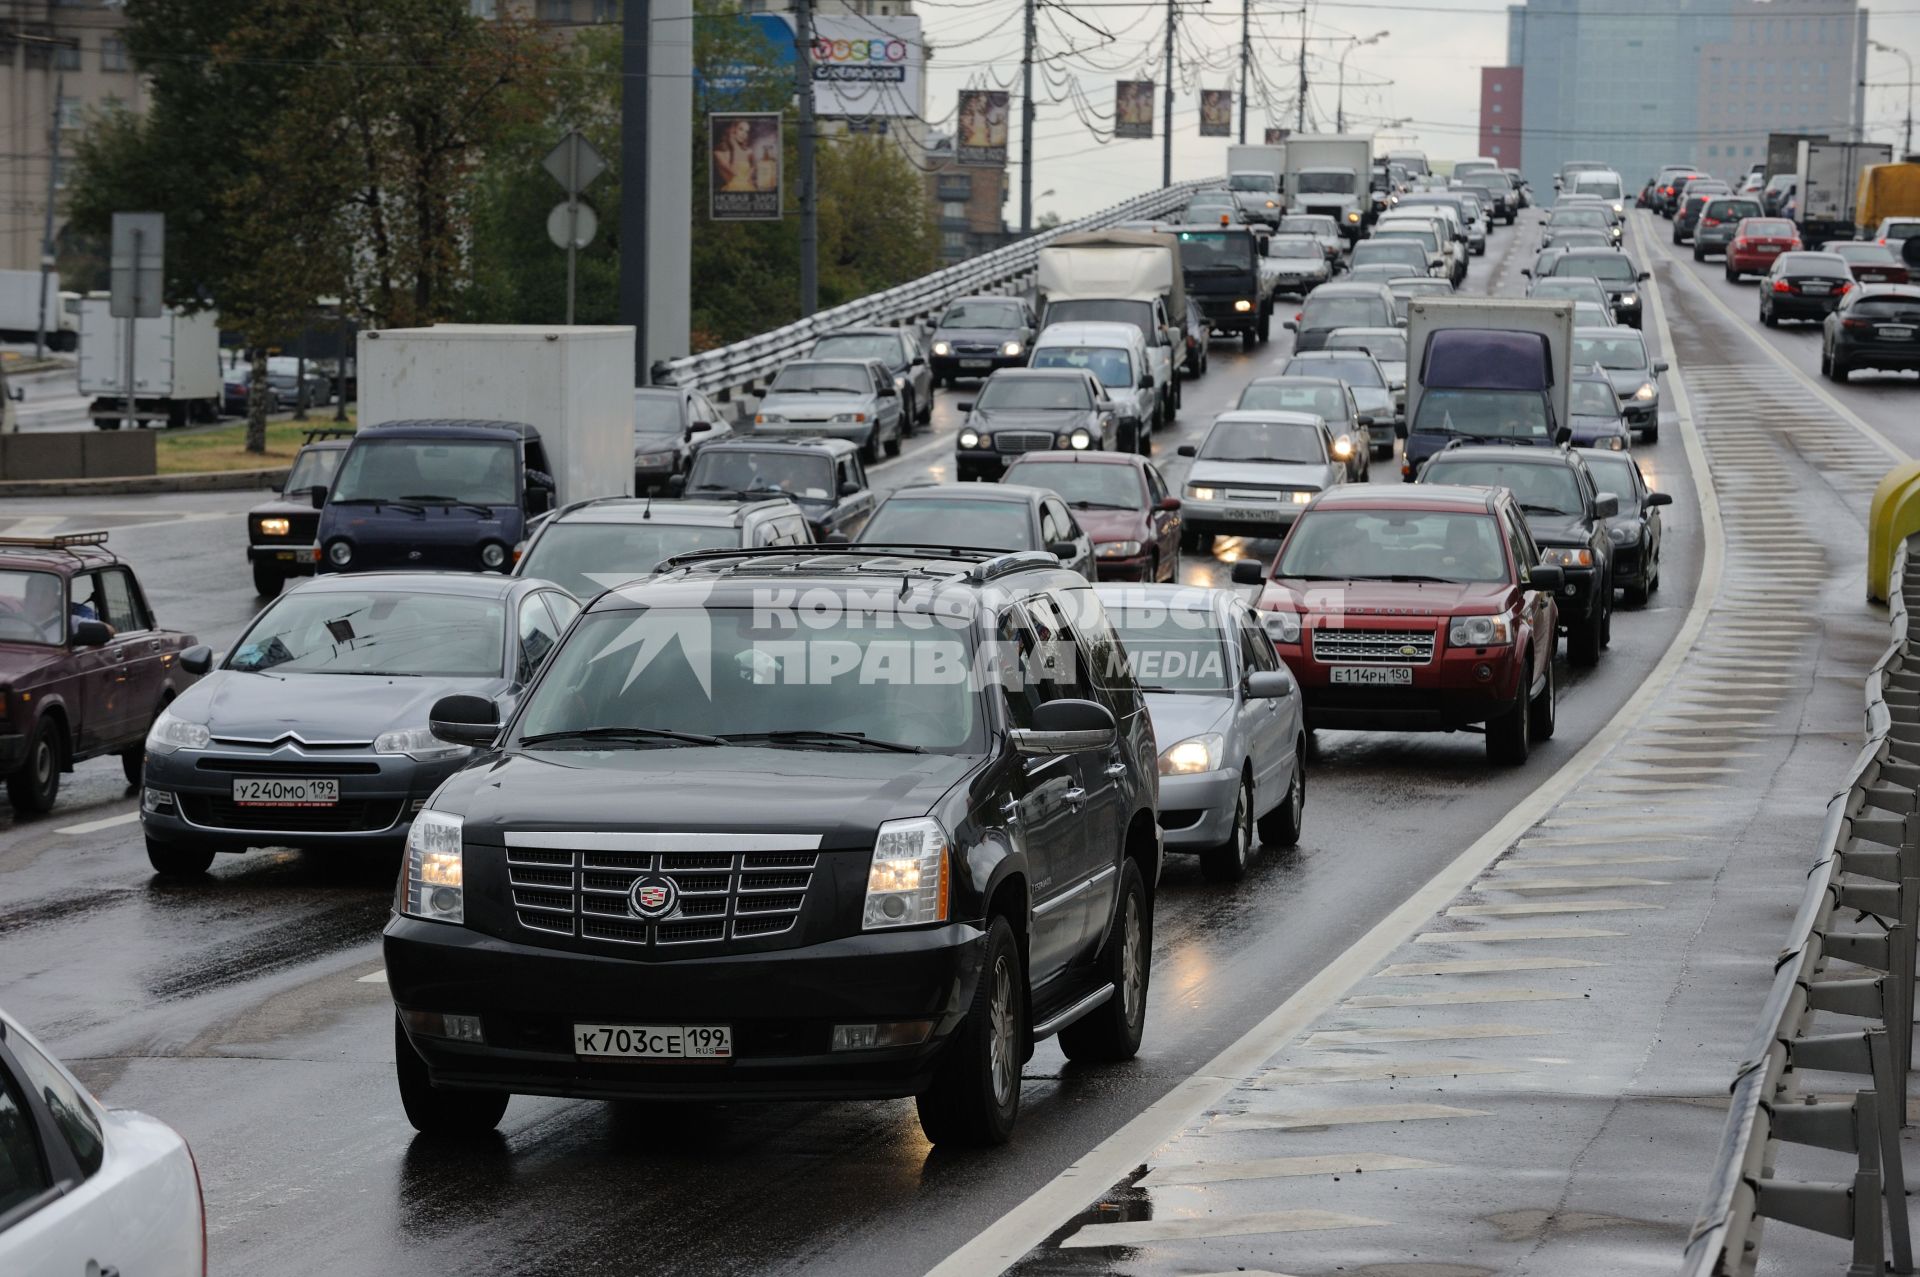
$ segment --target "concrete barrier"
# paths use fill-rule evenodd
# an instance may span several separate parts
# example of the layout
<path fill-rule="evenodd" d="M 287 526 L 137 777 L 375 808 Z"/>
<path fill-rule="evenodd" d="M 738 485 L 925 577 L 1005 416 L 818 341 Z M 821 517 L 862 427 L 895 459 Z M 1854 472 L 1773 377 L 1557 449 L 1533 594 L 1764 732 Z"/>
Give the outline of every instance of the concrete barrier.
<path fill-rule="evenodd" d="M 155 436 L 147 432 L 112 433 L 95 431 L 61 431 L 0 435 L 0 479 L 19 481 L 70 480 L 151 476 L 157 472 Z"/>

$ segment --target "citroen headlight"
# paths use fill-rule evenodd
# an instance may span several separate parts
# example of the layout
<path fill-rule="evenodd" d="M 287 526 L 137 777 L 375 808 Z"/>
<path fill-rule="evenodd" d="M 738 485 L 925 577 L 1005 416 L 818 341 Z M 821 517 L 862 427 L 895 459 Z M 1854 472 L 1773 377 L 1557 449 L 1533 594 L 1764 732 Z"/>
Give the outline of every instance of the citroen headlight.
<path fill-rule="evenodd" d="M 1090 447 L 1093 438 L 1087 430 L 1081 428 L 1073 430 L 1070 435 L 1062 436 L 1062 441 L 1075 450 L 1084 450 Z"/>
<path fill-rule="evenodd" d="M 283 537 L 289 535 L 291 528 L 291 523 L 288 518 L 280 517 L 268 517 L 259 520 L 258 525 L 260 534 L 268 537 Z"/>
<path fill-rule="evenodd" d="M 1657 397 L 1658 392 L 1656 386 L 1650 382 L 1646 382 L 1635 391 L 1634 398 L 1643 401 L 1650 401 Z"/>
<path fill-rule="evenodd" d="M 1216 770 L 1224 751 L 1224 739 L 1219 733 L 1209 733 L 1180 741 L 1163 751 L 1159 757 L 1158 769 L 1161 775 L 1190 775 Z"/>
<path fill-rule="evenodd" d="M 1448 646 L 1458 648 L 1500 646 L 1510 645 L 1512 641 L 1512 623 L 1506 615 L 1457 616 L 1449 622 Z"/>
<path fill-rule="evenodd" d="M 145 743 L 148 753 L 169 754 L 181 748 L 197 749 L 204 748 L 211 742 L 210 728 L 205 724 L 188 722 L 163 709 L 154 721 Z"/>
<path fill-rule="evenodd" d="M 1237 313 L 1246 313 L 1252 310 L 1252 302 L 1247 299 L 1237 299 L 1234 303 L 1234 308 Z"/>
<path fill-rule="evenodd" d="M 1185 488 L 1185 497 L 1201 501 L 1212 501 L 1218 497 L 1218 491 L 1211 487 L 1192 484 L 1187 484 Z"/>
<path fill-rule="evenodd" d="M 464 923 L 463 818 L 446 813 L 429 810 L 415 814 L 406 841 L 406 866 L 402 912 L 408 916 L 460 925 Z"/>
<path fill-rule="evenodd" d="M 1566 567 L 1591 567 L 1593 562 L 1591 549 L 1584 547 L 1577 548 L 1550 548 L 1542 551 L 1541 563 Z"/>
<path fill-rule="evenodd" d="M 1278 643 L 1293 644 L 1300 642 L 1300 618 L 1297 613 L 1282 611 L 1264 611 L 1259 614 L 1262 626 L 1271 641 Z"/>
<path fill-rule="evenodd" d="M 1022 351 L 1022 345 L 1018 340 L 1006 342 L 1002 348 L 1002 354 L 1007 357 L 1016 357 L 1020 355 Z"/>
<path fill-rule="evenodd" d="M 871 860 L 863 912 L 863 930 L 875 930 L 943 921 L 948 917 L 950 857 L 947 833 L 937 820 L 927 817 L 884 822 L 880 827 Z"/>
<path fill-rule="evenodd" d="M 958 443 L 961 448 L 969 449 L 978 447 L 983 443 L 983 437 L 977 432 L 970 428 L 961 430 L 958 436 Z"/>
<path fill-rule="evenodd" d="M 448 743 L 435 738 L 427 727 L 385 732 L 375 738 L 373 751 L 379 754 L 404 755 L 418 761 L 438 761 L 461 757 L 471 752 L 469 746 Z"/>
<path fill-rule="evenodd" d="M 863 412 L 837 413 L 832 419 L 833 424 L 853 424 L 864 423 L 868 416 Z"/>
<path fill-rule="evenodd" d="M 756 425 L 770 425 L 785 424 L 785 416 L 775 413 L 758 413 L 754 419 Z"/>
<path fill-rule="evenodd" d="M 1134 557 L 1142 552 L 1142 543 L 1136 540 L 1119 541 L 1100 543 L 1095 546 L 1095 557 L 1101 559 L 1114 559 Z"/>
<path fill-rule="evenodd" d="M 951 348 L 950 343 L 943 341 L 935 341 L 932 346 L 932 353 L 936 356 L 944 357 L 951 354 Z"/>

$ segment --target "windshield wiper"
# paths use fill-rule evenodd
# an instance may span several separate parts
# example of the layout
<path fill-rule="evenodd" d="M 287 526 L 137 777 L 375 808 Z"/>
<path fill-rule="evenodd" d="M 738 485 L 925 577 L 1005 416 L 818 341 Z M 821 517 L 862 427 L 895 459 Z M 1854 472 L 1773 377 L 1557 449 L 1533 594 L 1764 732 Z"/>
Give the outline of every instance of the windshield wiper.
<path fill-rule="evenodd" d="M 424 507 L 411 504 L 401 498 L 367 497 L 355 497 L 353 498 L 330 498 L 330 503 L 339 505 L 358 504 L 372 504 L 393 507 L 417 514 L 424 514 Z"/>
<path fill-rule="evenodd" d="M 1525 513 L 1531 513 L 1569 516 L 1581 513 L 1578 511 L 1571 511 L 1551 506 L 1536 504 L 1520 503 L 1520 509 Z"/>
<path fill-rule="evenodd" d="M 410 502 L 422 502 L 432 504 L 443 504 L 450 507 L 456 506 L 476 511 L 485 516 L 493 514 L 491 507 L 455 497 L 436 494 L 405 494 L 399 500 Z"/>
<path fill-rule="evenodd" d="M 687 744 L 716 746 L 727 743 L 723 737 L 674 730 L 642 727 L 601 727 L 540 733 L 522 737 L 518 743 L 522 747 L 570 739 L 623 741 L 635 743 L 653 740 L 669 740 Z"/>
<path fill-rule="evenodd" d="M 1128 509 L 1134 508 L 1124 504 L 1103 502 L 1081 499 L 1067 502 L 1071 509 Z"/>
<path fill-rule="evenodd" d="M 864 733 L 818 729 L 784 729 L 760 732 L 728 734 L 717 739 L 726 742 L 765 741 L 776 743 L 845 743 L 889 751 L 918 754 L 928 752 L 921 746 L 868 737 Z"/>

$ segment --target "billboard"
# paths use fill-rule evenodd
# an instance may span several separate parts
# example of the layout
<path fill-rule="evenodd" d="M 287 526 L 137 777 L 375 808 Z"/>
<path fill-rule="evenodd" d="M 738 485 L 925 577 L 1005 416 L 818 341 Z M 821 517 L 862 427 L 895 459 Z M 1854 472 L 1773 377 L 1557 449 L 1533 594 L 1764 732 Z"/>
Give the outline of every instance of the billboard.
<path fill-rule="evenodd" d="M 1153 132 L 1154 82 L 1143 80 L 1124 80 L 1116 82 L 1116 104 L 1114 134 L 1115 138 L 1152 138 Z"/>
<path fill-rule="evenodd" d="M 959 94 L 956 160 L 963 165 L 1005 167 L 1008 155 L 1009 109 L 1010 95 L 1007 91 L 965 90 Z"/>
<path fill-rule="evenodd" d="M 1264 132 L 1264 145 L 1280 145 L 1285 143 L 1290 136 L 1292 130 L 1285 128 L 1267 127 Z"/>
<path fill-rule="evenodd" d="M 717 221 L 777 220 L 782 217 L 782 114 L 778 112 L 715 113 L 709 114 L 709 165 L 710 219 Z"/>
<path fill-rule="evenodd" d="M 1226 137 L 1231 135 L 1232 107 L 1232 93 L 1228 90 L 1210 90 L 1202 89 L 1200 95 L 1200 116 L 1199 135 L 1205 137 Z"/>
<path fill-rule="evenodd" d="M 823 116 L 864 116 L 913 117 L 923 114 L 923 79 L 926 57 L 918 16 L 815 16 L 812 61 L 816 114 Z"/>

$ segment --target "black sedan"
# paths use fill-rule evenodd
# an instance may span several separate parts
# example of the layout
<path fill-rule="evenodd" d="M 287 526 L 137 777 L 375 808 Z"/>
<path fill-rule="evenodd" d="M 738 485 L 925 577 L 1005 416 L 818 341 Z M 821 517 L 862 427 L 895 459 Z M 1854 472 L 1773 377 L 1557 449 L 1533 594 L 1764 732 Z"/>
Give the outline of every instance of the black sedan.
<path fill-rule="evenodd" d="M 1624 251 L 1605 249 L 1581 248 L 1568 251 L 1555 260 L 1551 268 L 1551 278 L 1586 277 L 1597 280 L 1606 291 L 1617 322 L 1636 329 L 1641 328 L 1643 313 L 1640 286 L 1650 278 L 1649 273 L 1640 269 Z"/>
<path fill-rule="evenodd" d="M 709 444 L 734 437 L 730 419 L 700 391 L 691 387 L 659 386 L 634 389 L 634 471 L 635 493 L 643 494 L 665 490 L 675 475 L 686 475 L 698 450 Z"/>
<path fill-rule="evenodd" d="M 1823 252 L 1781 253 L 1761 282 L 1759 293 L 1759 319 L 1764 326 L 1774 327 L 1782 320 L 1823 320 L 1855 286 L 1848 262 L 1838 254 Z"/>
<path fill-rule="evenodd" d="M 1902 284 L 1860 286 L 1850 290 L 1824 322 L 1821 366 L 1824 374 L 1835 382 L 1846 382 L 1854 370 L 1920 371 L 1920 287 Z"/>
<path fill-rule="evenodd" d="M 1092 540 L 1056 491 L 1012 483 L 976 484 L 922 484 L 898 489 L 882 501 L 855 544 L 929 546 L 1011 552 L 1044 550 L 1055 555 L 1066 568 L 1092 580 L 1096 572 Z"/>
<path fill-rule="evenodd" d="M 1672 495 L 1651 490 L 1632 455 L 1628 452 L 1580 449 L 1598 491 L 1617 497 L 1618 511 L 1606 521 L 1611 547 L 1611 565 L 1614 585 L 1623 591 L 1624 600 L 1631 606 L 1643 606 L 1659 584 L 1662 535 L 1660 508 L 1672 504 Z"/>
<path fill-rule="evenodd" d="M 1012 458 L 1032 451 L 1112 451 L 1117 445 L 1117 413 L 1100 382 L 1092 373 L 1080 368 L 1026 368 L 998 371 L 987 380 L 975 402 L 962 402 L 958 408 L 968 415 L 956 438 L 955 473 L 960 480 L 998 479 Z"/>
<path fill-rule="evenodd" d="M 975 296 L 952 301 L 940 318 L 931 337 L 930 362 L 935 386 L 953 383 L 962 377 L 984 378 L 997 369 L 1024 366 L 1037 330 L 1033 311 L 1024 299 L 997 296 Z"/>
<path fill-rule="evenodd" d="M 221 664 L 163 709 L 147 737 L 141 818 L 150 861 L 161 874 L 190 877 L 204 873 L 216 854 L 272 845 L 333 849 L 400 849 L 416 812 L 471 751 L 432 737 L 427 712 L 440 697 L 458 692 L 487 697 L 501 707 L 502 720 L 579 609 L 574 599 L 549 582 L 489 574 L 397 572 L 319 576 L 290 590 L 256 617 Z M 181 667 L 206 669 L 212 653 L 201 647 L 181 653 Z"/>

